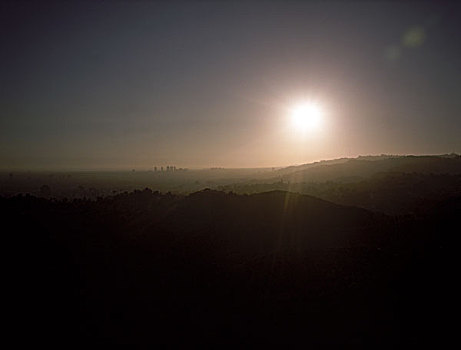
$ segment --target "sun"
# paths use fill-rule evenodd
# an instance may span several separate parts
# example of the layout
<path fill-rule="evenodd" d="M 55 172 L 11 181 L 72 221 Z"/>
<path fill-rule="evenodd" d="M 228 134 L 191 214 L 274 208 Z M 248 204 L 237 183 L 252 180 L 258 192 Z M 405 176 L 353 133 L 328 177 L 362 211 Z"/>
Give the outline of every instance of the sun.
<path fill-rule="evenodd" d="M 304 103 L 295 106 L 291 111 L 291 122 L 292 126 L 296 131 L 305 132 L 311 132 L 319 130 L 322 124 L 323 111 L 321 107 L 317 104 L 313 103 Z"/>

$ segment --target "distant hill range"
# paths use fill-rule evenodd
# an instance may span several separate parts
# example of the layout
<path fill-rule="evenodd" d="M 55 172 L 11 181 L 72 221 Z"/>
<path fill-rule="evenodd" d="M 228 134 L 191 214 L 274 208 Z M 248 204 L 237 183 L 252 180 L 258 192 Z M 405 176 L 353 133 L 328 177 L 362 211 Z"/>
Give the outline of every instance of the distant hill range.
<path fill-rule="evenodd" d="M 276 176 L 271 177 L 272 180 L 280 179 L 293 182 L 324 181 L 351 181 L 366 178 L 378 173 L 386 172 L 407 173 L 440 174 L 461 174 L 461 156 L 457 154 L 446 154 L 444 155 L 414 156 L 383 155 L 379 156 L 360 156 L 356 158 L 343 158 L 317 162 L 296 166 L 292 166 L 280 169 L 276 172 Z"/>
<path fill-rule="evenodd" d="M 86 198 L 93 199 L 148 188 L 164 193 L 170 192 L 185 195 L 208 188 L 225 192 L 233 192 L 239 194 L 252 194 L 274 191 L 284 191 L 304 194 L 342 205 L 359 207 L 388 214 L 420 214 L 436 202 L 461 194 L 461 157 L 457 154 L 413 156 L 385 155 L 334 159 L 278 169 L 209 169 L 165 172 L 143 171 L 83 172 L 20 172 L 0 173 L 0 195 L 8 197 L 21 193 L 28 193 L 38 197 L 62 199 Z"/>
<path fill-rule="evenodd" d="M 275 190 L 279 190 L 302 193 L 340 204 L 351 205 L 389 214 L 420 214 L 436 202 L 451 197 L 461 195 L 461 157 L 456 154 L 435 156 L 368 156 L 351 159 L 346 158 L 320 162 L 285 168 L 276 171 L 276 176 L 266 173 L 255 179 L 218 187 L 222 190 L 248 194 Z"/>

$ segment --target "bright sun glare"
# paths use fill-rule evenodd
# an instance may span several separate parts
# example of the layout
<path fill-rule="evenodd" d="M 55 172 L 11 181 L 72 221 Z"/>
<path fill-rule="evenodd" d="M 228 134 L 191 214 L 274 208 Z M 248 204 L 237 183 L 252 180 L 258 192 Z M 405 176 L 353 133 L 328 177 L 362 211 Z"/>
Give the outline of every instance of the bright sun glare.
<path fill-rule="evenodd" d="M 317 131 L 321 126 L 322 122 L 323 112 L 320 106 L 316 104 L 312 103 L 306 103 L 295 106 L 291 111 L 291 122 L 293 127 L 296 131 L 305 132 L 310 132 Z"/>

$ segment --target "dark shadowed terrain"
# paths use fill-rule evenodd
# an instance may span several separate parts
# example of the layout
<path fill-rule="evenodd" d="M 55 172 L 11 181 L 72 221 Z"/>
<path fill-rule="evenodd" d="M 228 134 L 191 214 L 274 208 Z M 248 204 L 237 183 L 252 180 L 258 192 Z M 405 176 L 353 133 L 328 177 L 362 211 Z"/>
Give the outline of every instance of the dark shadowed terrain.
<path fill-rule="evenodd" d="M 14 268 L 14 292 L 19 299 L 13 321 L 39 342 L 79 345 L 91 343 L 111 344 L 168 345 L 227 344 L 307 345 L 326 344 L 367 344 L 374 345 L 443 343 L 453 336 L 454 324 L 450 317 L 455 300 L 456 271 L 453 256 L 461 209 L 461 197 L 459 193 L 459 173 L 453 170 L 436 173 L 419 171 L 372 177 L 351 183 L 333 182 L 328 185 L 336 190 L 357 187 L 356 207 L 343 197 L 335 203 L 308 195 L 278 190 L 244 194 L 206 189 L 188 194 L 162 193 L 148 189 L 95 198 L 56 199 L 23 194 L 0 198 L 0 210 L 3 226 L 8 228 L 8 248 Z M 373 205 L 390 208 L 394 205 L 402 209 L 392 214 L 369 210 Z M 376 202 L 364 195 L 370 189 L 378 193 Z M 327 185 L 318 184 L 318 192 Z"/>

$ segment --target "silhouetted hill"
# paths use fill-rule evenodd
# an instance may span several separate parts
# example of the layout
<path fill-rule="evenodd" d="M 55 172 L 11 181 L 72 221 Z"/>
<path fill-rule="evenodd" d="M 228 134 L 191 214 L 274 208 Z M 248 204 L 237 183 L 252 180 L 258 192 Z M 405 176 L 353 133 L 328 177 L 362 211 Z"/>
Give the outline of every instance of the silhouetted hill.
<path fill-rule="evenodd" d="M 331 182 L 333 181 L 292 183 L 278 181 L 271 183 L 243 183 L 220 187 L 222 190 L 248 194 L 269 191 L 274 189 L 297 192 L 310 195 L 343 205 L 355 206 L 392 215 L 399 214 L 417 214 L 431 205 L 447 198 L 461 194 L 461 174 L 430 174 L 385 172 L 376 174 L 366 179 L 344 182 Z"/>
<path fill-rule="evenodd" d="M 353 237 L 359 230 L 374 224 L 379 220 L 384 218 L 365 210 L 351 207 L 346 207 L 309 196 L 280 191 L 274 191 L 243 196 L 210 190 L 205 190 L 187 196 L 176 209 L 169 213 L 167 220 L 175 230 L 198 231 L 232 242 L 232 249 L 241 252 L 249 250 L 260 253 L 270 253 L 278 249 L 305 249 L 328 245 L 333 247 L 348 245 Z M 236 235 L 239 239 L 235 240 Z"/>
<path fill-rule="evenodd" d="M 16 310 L 13 322 L 22 322 L 24 331 L 36 340 L 54 344 L 149 345 L 215 345 L 225 343 L 231 345 L 306 345 L 332 344 L 369 345 L 424 344 L 430 341 L 442 342 L 451 324 L 445 313 L 455 299 L 451 282 L 455 273 L 449 252 L 454 243 L 453 225 L 458 221 L 461 200 L 456 197 L 434 204 L 420 217 L 399 216 L 389 217 L 358 208 L 339 205 L 310 196 L 280 191 L 243 195 L 206 190 L 184 196 L 156 192 L 146 189 L 93 200 L 54 201 L 27 196 L 0 198 L 0 218 L 9 231 L 15 291 L 21 301 Z M 31 315 L 26 322 L 20 319 L 26 314 Z"/>

